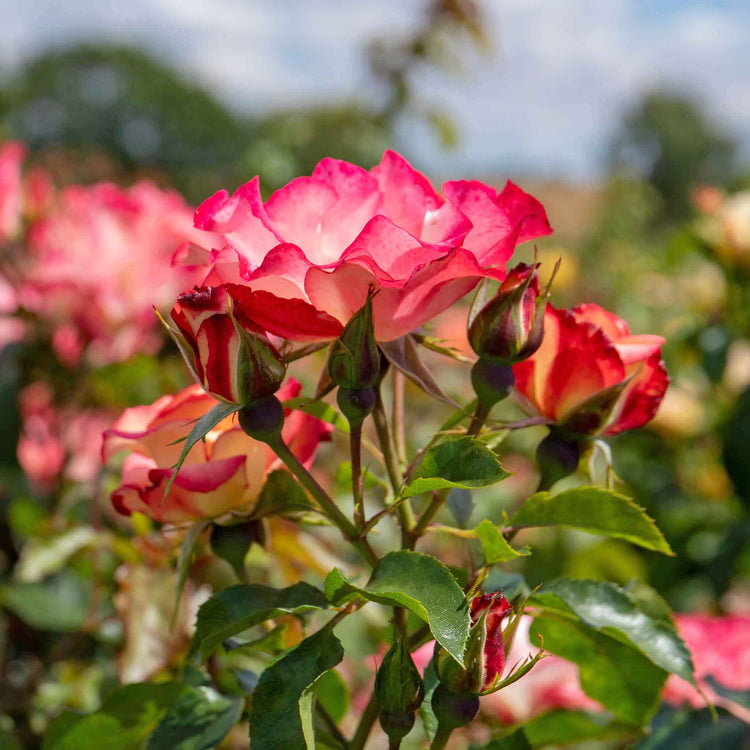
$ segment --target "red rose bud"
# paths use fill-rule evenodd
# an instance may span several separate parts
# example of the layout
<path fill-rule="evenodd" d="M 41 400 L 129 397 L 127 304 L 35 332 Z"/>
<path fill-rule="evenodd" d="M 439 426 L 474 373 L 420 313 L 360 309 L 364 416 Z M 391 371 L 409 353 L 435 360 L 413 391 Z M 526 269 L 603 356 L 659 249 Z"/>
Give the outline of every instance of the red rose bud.
<path fill-rule="evenodd" d="M 549 286 L 544 292 L 540 291 L 536 264 L 532 266 L 521 264 L 512 269 L 494 297 L 472 318 L 468 333 L 469 343 L 480 359 L 511 365 L 526 359 L 538 349 L 542 342 L 544 330 L 544 312 Z"/>
<path fill-rule="evenodd" d="M 502 674 L 505 664 L 505 653 L 502 628 L 502 622 L 512 608 L 501 592 L 493 594 L 489 593 L 475 596 L 471 603 L 471 618 L 472 624 L 465 658 L 466 668 L 461 667 L 446 651 L 440 649 L 437 658 L 437 670 L 440 681 L 450 692 L 460 695 L 479 695 L 489 691 Z"/>
<path fill-rule="evenodd" d="M 348 389 L 357 389 L 370 388 L 378 382 L 381 368 L 381 355 L 376 342 L 373 326 L 372 295 L 368 293 L 366 303 L 351 318 L 338 338 L 332 346 L 328 362 L 328 369 L 331 379 L 337 386 Z"/>
<path fill-rule="evenodd" d="M 197 380 L 209 394 L 226 401 L 243 404 L 271 395 L 277 391 L 285 374 L 285 366 L 281 356 L 262 330 L 243 313 L 241 305 L 235 301 L 224 286 L 197 288 L 180 296 L 170 315 L 180 330 L 174 337 Z"/>

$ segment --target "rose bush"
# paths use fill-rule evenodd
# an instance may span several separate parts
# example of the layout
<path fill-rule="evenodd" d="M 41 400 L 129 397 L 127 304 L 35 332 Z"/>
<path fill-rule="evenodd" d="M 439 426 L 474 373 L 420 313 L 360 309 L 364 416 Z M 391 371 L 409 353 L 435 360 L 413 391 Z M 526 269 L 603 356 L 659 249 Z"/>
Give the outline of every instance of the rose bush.
<path fill-rule="evenodd" d="M 131 450 L 122 467 L 122 485 L 111 495 L 115 510 L 126 515 L 138 510 L 157 521 L 175 523 L 216 517 L 236 509 L 250 511 L 261 490 L 266 474 L 279 464 L 271 449 L 242 433 L 235 416 L 227 417 L 191 449 L 165 497 L 164 492 L 182 449 L 181 439 L 187 436 L 194 422 L 218 403 L 196 384 L 173 396 L 164 396 L 153 404 L 127 409 L 111 428 L 104 433 L 101 458 L 106 461 L 120 451 Z M 320 441 L 328 439 L 331 428 L 315 418 L 298 411 L 288 414 L 282 435 L 302 463 L 310 463 Z M 301 385 L 290 379 L 279 392 L 280 397 L 289 398 L 298 395 Z"/>
<path fill-rule="evenodd" d="M 641 426 L 653 418 L 665 393 L 669 380 L 661 355 L 662 337 L 651 335 L 632 335 L 626 322 L 597 305 L 585 304 L 570 310 L 560 310 L 548 305 L 545 312 L 544 337 L 540 348 L 528 359 L 513 366 L 517 391 L 528 410 L 548 418 L 565 431 L 577 435 L 611 435 Z"/>
<path fill-rule="evenodd" d="M 347 162 L 324 158 L 309 177 L 298 177 L 263 202 L 257 177 L 231 194 L 221 190 L 201 205 L 195 214 L 195 227 L 216 234 L 197 240 L 209 254 L 202 257 L 211 267 L 204 284 L 242 283 L 280 297 L 305 300 L 345 324 L 364 303 L 370 289 L 378 290 L 373 302 L 374 327 L 378 341 L 394 340 L 423 324 L 470 291 L 483 276 L 503 281 L 506 265 L 517 244 L 552 232 L 541 204 L 509 181 L 501 193 L 476 181 L 446 181 L 442 196 L 402 157 L 390 150 L 370 172 Z M 185 262 L 196 263 L 201 256 L 186 245 L 179 257 Z"/>

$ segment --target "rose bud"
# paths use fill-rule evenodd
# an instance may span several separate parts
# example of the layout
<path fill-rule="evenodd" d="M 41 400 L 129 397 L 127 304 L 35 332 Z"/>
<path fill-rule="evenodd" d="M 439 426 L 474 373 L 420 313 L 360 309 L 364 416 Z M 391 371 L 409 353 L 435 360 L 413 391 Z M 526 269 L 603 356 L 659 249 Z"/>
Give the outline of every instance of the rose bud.
<path fill-rule="evenodd" d="M 383 731 L 394 741 L 399 741 L 410 731 L 414 724 L 414 713 L 421 704 L 425 694 L 423 681 L 415 664 L 402 638 L 398 634 L 393 644 L 386 654 L 376 676 L 375 683 L 375 693 L 381 705 L 380 722 Z"/>
<path fill-rule="evenodd" d="M 172 333 L 197 380 L 209 394 L 228 402 L 246 404 L 273 394 L 278 390 L 285 374 L 285 367 L 282 357 L 266 336 L 265 331 L 250 320 L 225 286 L 198 288 L 180 295 L 170 315 L 180 330 Z"/>
<path fill-rule="evenodd" d="M 332 345 L 328 361 L 328 370 L 330 378 L 339 388 L 337 399 L 339 407 L 351 424 L 360 424 L 372 411 L 375 405 L 376 396 L 373 387 L 381 377 L 381 354 L 376 341 L 373 327 L 372 304 L 372 294 L 368 294 L 365 304 L 351 318 L 338 338 Z"/>
<path fill-rule="evenodd" d="M 557 266 L 545 290 L 540 290 L 537 268 L 538 264 L 531 266 L 520 264 L 510 271 L 493 299 L 471 315 L 468 333 L 468 339 L 472 348 L 479 357 L 472 370 L 472 384 L 481 405 L 488 408 L 507 397 L 514 384 L 514 376 L 510 366 L 531 356 L 541 345 L 544 332 L 544 311 L 550 288 Z"/>
<path fill-rule="evenodd" d="M 509 272 L 494 298 L 481 308 L 471 321 L 468 332 L 469 344 L 480 358 L 508 365 L 524 360 L 536 351 L 541 345 L 544 331 L 544 312 L 548 290 L 540 291 L 537 269 L 538 265 L 520 264 Z"/>
<path fill-rule="evenodd" d="M 440 681 L 447 690 L 457 695 L 479 695 L 491 692 L 493 686 L 501 676 L 505 665 L 505 650 L 502 627 L 502 621 L 513 609 L 501 592 L 476 595 L 471 602 L 471 620 L 472 624 L 466 654 L 466 668 L 461 667 L 446 651 L 440 649 L 437 656 L 437 670 Z"/>

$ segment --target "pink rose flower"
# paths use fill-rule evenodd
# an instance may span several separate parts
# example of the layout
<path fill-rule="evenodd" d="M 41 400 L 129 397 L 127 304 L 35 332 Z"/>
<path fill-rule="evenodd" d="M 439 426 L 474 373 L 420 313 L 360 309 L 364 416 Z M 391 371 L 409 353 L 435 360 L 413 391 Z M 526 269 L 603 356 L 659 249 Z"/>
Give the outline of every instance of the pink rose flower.
<path fill-rule="evenodd" d="M 267 445 L 253 440 L 242 431 L 234 415 L 225 419 L 192 448 L 165 498 L 164 490 L 182 450 L 182 442 L 174 443 L 189 434 L 193 421 L 203 416 L 218 402 L 195 384 L 175 395 L 164 396 L 151 405 L 127 409 L 112 427 L 104 433 L 102 456 L 104 461 L 123 450 L 131 450 L 122 467 L 122 484 L 111 496 L 116 510 L 125 515 L 138 511 L 160 522 L 176 523 L 216 517 L 236 509 L 250 511 L 259 495 L 268 472 L 282 465 Z M 297 410 L 287 415 L 282 435 L 299 459 L 309 465 L 320 441 L 329 439 L 331 427 L 316 419 Z M 298 382 L 289 379 L 278 393 L 280 399 L 296 396 L 302 388 Z"/>
<path fill-rule="evenodd" d="M 29 255 L 20 292 L 25 307 L 33 311 L 55 328 L 53 342 L 56 352 L 65 363 L 73 365 L 83 356 L 96 365 L 125 360 L 139 352 L 156 352 L 164 338 L 152 307 L 169 308 L 177 294 L 195 280 L 195 270 L 171 268 L 171 256 L 181 244 L 191 242 L 198 233 L 190 224 L 191 210 L 177 193 L 161 190 L 151 183 L 141 182 L 126 191 L 110 184 L 69 188 L 61 192 L 56 208 L 31 227 L 29 235 Z"/>
<path fill-rule="evenodd" d="M 570 310 L 558 310 L 547 304 L 544 322 L 544 337 L 540 348 L 528 359 L 513 366 L 516 388 L 530 412 L 543 415 L 573 434 L 601 434 L 610 435 L 642 426 L 653 418 L 664 396 L 669 380 L 660 352 L 665 339 L 654 335 L 631 335 L 626 322 L 595 304 L 585 304 Z"/>
<path fill-rule="evenodd" d="M 698 614 L 675 614 L 677 629 L 692 654 L 695 670 L 695 677 L 710 702 L 727 709 L 750 723 L 750 711 L 737 704 L 718 695 L 705 680 L 709 678 L 731 691 L 750 691 L 750 616 L 737 615 L 721 617 Z M 695 688 L 677 675 L 669 675 L 663 695 L 665 701 L 674 705 L 687 704 L 695 708 L 702 708 L 706 701 Z"/>
<path fill-rule="evenodd" d="M 20 143 L 11 141 L 0 145 L 0 242 L 11 239 L 15 239 L 20 231 L 23 209 L 23 196 L 22 165 L 25 158 L 25 147 Z"/>
<path fill-rule="evenodd" d="M 364 305 L 369 289 L 378 290 L 373 302 L 374 326 L 378 341 L 391 341 L 410 332 L 459 300 L 484 277 L 503 281 L 506 265 L 518 243 L 551 233 L 542 204 L 509 182 L 501 192 L 475 181 L 445 182 L 442 196 L 398 154 L 388 151 L 378 166 L 368 171 L 347 162 L 324 158 L 309 177 L 298 177 L 263 202 L 257 177 L 231 195 L 223 190 L 201 204 L 195 215 L 195 227 L 216 233 L 222 242 L 216 245 L 206 236 L 202 244 L 211 251 L 204 259 L 212 267 L 204 284 L 242 283 L 280 297 L 304 300 L 344 324 Z M 197 263 L 199 254 L 185 251 L 182 260 Z"/>
<path fill-rule="evenodd" d="M 91 409 L 79 410 L 69 407 L 60 408 L 54 404 L 53 393 L 48 384 L 37 382 L 25 387 L 19 397 L 22 428 L 17 447 L 17 457 L 20 465 L 31 481 L 40 488 L 49 489 L 55 481 L 63 479 L 80 483 L 92 483 L 101 467 L 99 451 L 99 440 L 101 433 L 113 422 L 113 416 L 105 411 Z"/>

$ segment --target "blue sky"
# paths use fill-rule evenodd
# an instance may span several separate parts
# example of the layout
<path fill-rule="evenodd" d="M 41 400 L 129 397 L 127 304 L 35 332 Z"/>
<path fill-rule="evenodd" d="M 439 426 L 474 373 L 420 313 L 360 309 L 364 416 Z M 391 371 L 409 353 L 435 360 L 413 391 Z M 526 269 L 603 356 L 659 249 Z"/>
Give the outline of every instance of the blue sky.
<path fill-rule="evenodd" d="M 425 102 L 439 104 L 455 117 L 461 138 L 458 150 L 445 154 L 427 130 L 412 126 L 402 133 L 402 150 L 422 167 L 444 174 L 483 171 L 527 172 L 584 180 L 597 176 L 607 140 L 628 107 L 649 87 L 665 84 L 702 98 L 710 114 L 742 142 L 745 154 L 750 153 L 750 4 L 745 0 L 710 2 L 660 0 L 483 0 L 495 51 L 488 57 L 468 53 L 461 76 L 421 75 L 418 89 Z M 139 45 L 208 87 L 235 110 L 252 113 L 309 102 L 334 101 L 357 95 L 369 78 L 361 49 L 368 39 L 395 29 L 408 29 L 419 16 L 424 0 L 93 0 L 0 0 L 0 65 L 7 70 L 17 68 L 25 59 L 51 46 L 102 39 Z"/>

